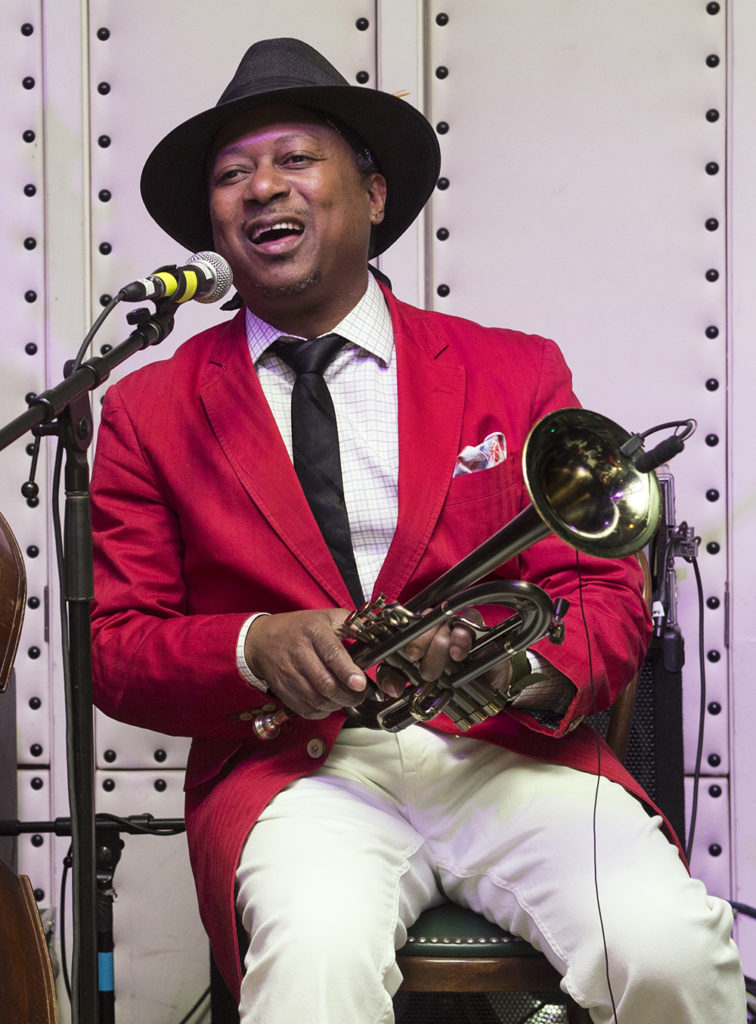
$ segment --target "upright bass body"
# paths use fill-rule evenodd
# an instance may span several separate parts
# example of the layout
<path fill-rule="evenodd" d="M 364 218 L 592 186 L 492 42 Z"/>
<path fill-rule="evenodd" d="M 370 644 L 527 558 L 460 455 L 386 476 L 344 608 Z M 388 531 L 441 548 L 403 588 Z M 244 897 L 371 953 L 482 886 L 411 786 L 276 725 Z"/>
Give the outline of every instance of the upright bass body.
<path fill-rule="evenodd" d="M 529 582 L 494 579 L 473 587 L 504 563 L 547 536 L 554 534 L 579 551 L 603 558 L 620 558 L 638 551 L 652 538 L 661 517 L 660 489 L 654 473 L 639 471 L 627 450 L 632 435 L 609 419 L 589 410 L 569 408 L 549 413 L 532 428 L 523 450 L 523 475 L 532 503 L 495 534 L 404 605 L 380 598 L 356 610 L 345 622 L 340 635 L 351 643 L 350 657 L 365 669 L 386 660 L 406 674 L 409 684 L 403 696 L 389 704 L 371 697 L 346 713 L 368 727 L 397 731 L 417 721 L 427 721 L 443 710 L 462 730 L 503 709 L 509 698 L 479 678 L 493 665 L 511 658 L 545 636 L 560 642 L 566 602 L 553 603 L 543 589 Z M 399 653 L 411 640 L 475 604 L 497 604 L 514 612 L 497 626 L 476 628 L 477 637 L 467 660 L 430 684 L 420 679 L 413 666 Z M 289 715 L 285 709 L 256 717 L 255 728 L 260 738 L 272 738 Z"/>

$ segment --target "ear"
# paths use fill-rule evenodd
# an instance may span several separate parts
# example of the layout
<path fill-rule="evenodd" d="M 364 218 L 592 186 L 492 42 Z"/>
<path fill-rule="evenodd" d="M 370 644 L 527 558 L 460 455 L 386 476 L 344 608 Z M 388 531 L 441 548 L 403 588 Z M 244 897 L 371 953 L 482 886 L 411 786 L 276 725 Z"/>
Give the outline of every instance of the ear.
<path fill-rule="evenodd" d="M 385 178 L 379 173 L 375 172 L 365 176 L 364 183 L 368 195 L 370 210 L 371 224 L 375 226 L 383 221 L 386 201 L 387 190 Z"/>

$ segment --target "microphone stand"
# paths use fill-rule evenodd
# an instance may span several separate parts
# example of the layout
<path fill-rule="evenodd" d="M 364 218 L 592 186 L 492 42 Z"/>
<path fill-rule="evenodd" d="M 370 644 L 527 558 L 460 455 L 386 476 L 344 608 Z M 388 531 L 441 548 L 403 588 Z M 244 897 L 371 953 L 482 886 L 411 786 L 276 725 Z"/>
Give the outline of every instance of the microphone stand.
<path fill-rule="evenodd" d="M 130 311 L 126 320 L 137 327 L 130 336 L 107 353 L 90 359 L 74 369 L 74 363 L 67 364 L 68 376 L 54 387 L 29 400 L 29 409 L 0 430 L 0 451 L 27 432 L 57 433 L 66 452 L 65 481 L 64 572 L 59 584 L 68 609 L 67 634 L 62 637 L 64 652 L 70 656 L 70 670 L 65 673 L 65 691 L 68 783 L 71 818 L 73 890 L 72 1024 L 98 1024 L 98 987 L 94 799 L 94 765 L 90 609 L 93 598 L 92 535 L 89 502 L 89 472 L 87 452 L 93 437 L 93 418 L 88 394 L 106 380 L 114 368 L 137 352 L 161 342 L 173 329 L 176 303 L 165 301 L 156 303 L 154 314 L 147 308 Z M 45 427 L 56 418 L 57 428 Z"/>

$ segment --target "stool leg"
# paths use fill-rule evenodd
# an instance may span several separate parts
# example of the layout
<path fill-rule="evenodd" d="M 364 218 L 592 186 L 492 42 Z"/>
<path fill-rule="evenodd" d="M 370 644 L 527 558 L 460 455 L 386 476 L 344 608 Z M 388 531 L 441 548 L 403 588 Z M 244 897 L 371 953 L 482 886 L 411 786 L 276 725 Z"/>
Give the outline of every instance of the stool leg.
<path fill-rule="evenodd" d="M 581 1007 L 568 995 L 566 997 L 566 1007 L 568 1024 L 592 1024 L 591 1018 L 589 1012 L 585 1009 Z"/>

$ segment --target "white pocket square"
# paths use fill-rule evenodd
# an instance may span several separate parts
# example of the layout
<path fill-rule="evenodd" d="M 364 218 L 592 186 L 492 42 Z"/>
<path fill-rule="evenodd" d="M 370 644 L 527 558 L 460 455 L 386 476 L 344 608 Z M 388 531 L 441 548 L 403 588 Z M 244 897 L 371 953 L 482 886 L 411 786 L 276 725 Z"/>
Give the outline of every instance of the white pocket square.
<path fill-rule="evenodd" d="M 490 434 L 481 442 L 477 445 L 469 445 L 463 448 L 457 457 L 453 477 L 491 468 L 505 460 L 507 454 L 505 436 L 499 431 Z"/>

